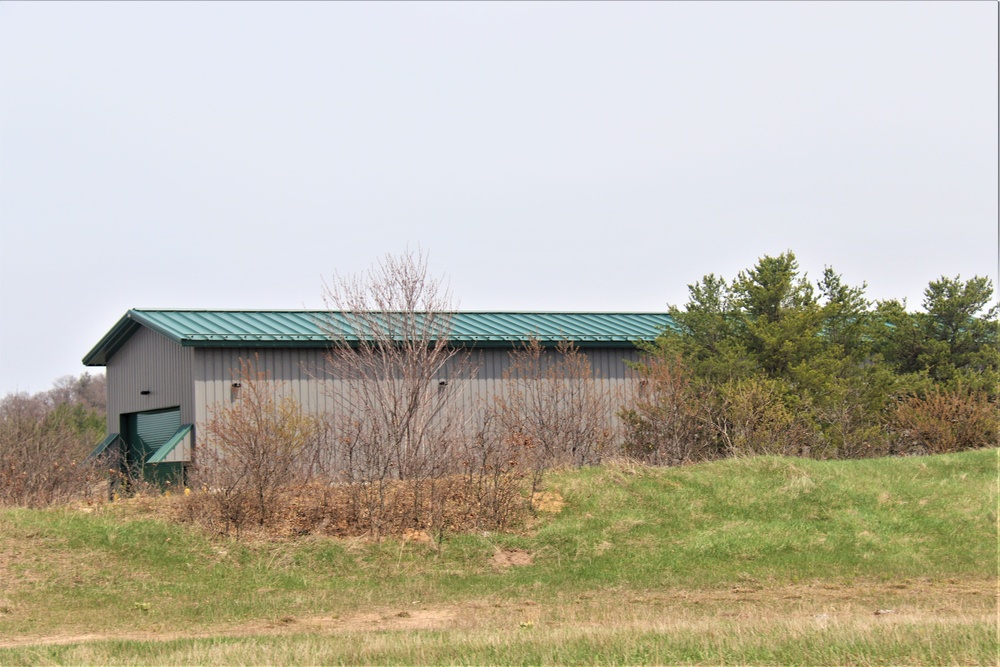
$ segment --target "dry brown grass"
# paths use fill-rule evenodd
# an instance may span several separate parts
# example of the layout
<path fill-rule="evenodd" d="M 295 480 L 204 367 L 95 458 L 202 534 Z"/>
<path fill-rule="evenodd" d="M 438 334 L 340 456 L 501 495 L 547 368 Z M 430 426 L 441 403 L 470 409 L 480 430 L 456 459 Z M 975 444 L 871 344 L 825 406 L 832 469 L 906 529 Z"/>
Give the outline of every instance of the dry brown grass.
<path fill-rule="evenodd" d="M 483 528 L 486 517 L 477 505 L 478 499 L 474 486 L 465 475 L 434 480 L 395 480 L 383 482 L 384 503 L 378 518 L 378 537 L 412 535 L 418 532 L 430 535 L 446 532 L 465 532 Z M 246 535 L 285 537 L 312 535 L 345 537 L 373 535 L 374 522 L 365 505 L 358 502 L 357 485 L 312 483 L 283 488 L 273 497 L 274 507 L 266 524 L 246 527 Z M 171 497 L 134 499 L 130 501 L 135 508 L 142 506 L 171 520 L 194 523 L 221 534 L 227 533 L 227 524 L 217 512 L 212 490 L 204 490 Z M 502 530 L 523 523 L 532 504 L 520 496 L 511 498 L 510 506 L 501 516 L 504 523 L 487 522 L 486 528 Z M 543 511 L 549 511 L 555 500 L 545 500 Z"/>

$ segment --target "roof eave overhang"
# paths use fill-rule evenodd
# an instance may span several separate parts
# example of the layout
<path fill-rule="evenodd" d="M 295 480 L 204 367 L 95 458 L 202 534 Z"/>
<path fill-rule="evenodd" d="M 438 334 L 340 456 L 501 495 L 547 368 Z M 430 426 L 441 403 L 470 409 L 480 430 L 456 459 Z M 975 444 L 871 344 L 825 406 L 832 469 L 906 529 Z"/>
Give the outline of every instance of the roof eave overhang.
<path fill-rule="evenodd" d="M 83 359 L 83 364 L 87 366 L 106 366 L 108 361 L 131 337 L 140 326 L 144 326 L 184 346 L 186 341 L 157 325 L 134 310 L 130 309 L 95 346 Z"/>
<path fill-rule="evenodd" d="M 131 311 L 128 311 L 83 358 L 83 364 L 87 366 L 106 366 L 108 360 L 131 336 L 138 329 L 139 324 L 130 317 Z"/>

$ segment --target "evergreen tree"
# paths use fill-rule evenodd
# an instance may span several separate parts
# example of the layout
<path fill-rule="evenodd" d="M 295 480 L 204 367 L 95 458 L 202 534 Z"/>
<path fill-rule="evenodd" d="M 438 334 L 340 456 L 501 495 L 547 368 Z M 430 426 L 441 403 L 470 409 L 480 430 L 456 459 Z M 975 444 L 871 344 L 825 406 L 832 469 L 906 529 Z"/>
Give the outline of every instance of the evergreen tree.
<path fill-rule="evenodd" d="M 950 388 L 963 387 L 968 390 L 983 390 L 995 397 L 998 393 L 997 385 L 1000 378 L 1000 350 L 998 346 L 998 305 L 992 304 L 993 286 L 989 279 L 977 276 L 965 281 L 958 276 L 952 278 L 943 277 L 930 282 L 924 293 L 923 312 L 908 313 L 904 304 L 894 300 L 879 303 L 871 329 L 874 348 L 897 373 L 912 376 L 918 387 L 921 380 Z"/>

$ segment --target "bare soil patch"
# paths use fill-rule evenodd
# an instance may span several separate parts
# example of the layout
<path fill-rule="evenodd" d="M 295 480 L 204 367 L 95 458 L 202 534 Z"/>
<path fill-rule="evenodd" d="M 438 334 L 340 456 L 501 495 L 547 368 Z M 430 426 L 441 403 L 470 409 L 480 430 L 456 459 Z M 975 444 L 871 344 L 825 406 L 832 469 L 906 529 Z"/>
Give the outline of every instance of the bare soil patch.
<path fill-rule="evenodd" d="M 307 632 L 349 632 L 369 630 L 428 630 L 443 629 L 453 624 L 459 613 L 460 606 L 408 610 L 388 609 L 344 615 L 320 616 L 299 618 L 287 616 L 274 620 L 258 620 L 233 626 L 221 626 L 210 630 L 190 632 L 170 631 L 159 632 L 141 631 L 71 634 L 60 634 L 0 639 L 0 648 L 10 648 L 39 645 L 63 645 L 102 641 L 166 641 L 178 639 L 193 639 L 213 637 L 233 637 L 253 635 L 274 635 Z"/>
<path fill-rule="evenodd" d="M 422 530 L 406 529 L 403 534 L 403 540 L 408 541 L 422 543 L 429 543 L 433 542 L 433 539 L 429 533 Z"/>
<path fill-rule="evenodd" d="M 533 561 L 533 557 L 529 552 L 517 549 L 497 549 L 490 561 L 492 566 L 498 570 L 505 570 L 511 567 L 532 565 Z"/>

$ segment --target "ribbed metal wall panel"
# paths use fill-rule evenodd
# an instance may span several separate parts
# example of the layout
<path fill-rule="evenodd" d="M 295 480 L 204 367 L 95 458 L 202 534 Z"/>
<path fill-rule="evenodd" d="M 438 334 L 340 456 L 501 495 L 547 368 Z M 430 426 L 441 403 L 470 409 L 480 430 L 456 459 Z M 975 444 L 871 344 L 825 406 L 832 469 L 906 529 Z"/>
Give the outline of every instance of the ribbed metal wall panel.
<path fill-rule="evenodd" d="M 193 361 L 195 406 L 194 411 L 196 430 L 209 420 L 217 407 L 229 405 L 233 400 L 232 384 L 242 358 L 255 361 L 258 370 L 268 373 L 270 379 L 280 383 L 281 395 L 295 397 L 306 411 L 317 414 L 327 414 L 334 408 L 331 393 L 344 391 L 344 381 L 331 375 L 328 370 L 323 350 L 304 348 L 251 349 L 247 348 L 195 348 Z M 503 391 L 503 376 L 510 368 L 510 351 L 502 348 L 472 350 L 466 363 L 458 356 L 439 378 L 448 380 L 446 391 L 453 393 L 463 411 L 470 415 L 479 411 L 490 399 Z M 623 403 L 634 381 L 625 361 L 636 362 L 640 355 L 635 349 L 619 348 L 581 349 L 588 358 L 594 373 L 610 391 L 616 392 Z M 559 353 L 547 348 L 542 353 L 553 360 Z M 463 364 L 471 377 L 465 380 L 459 377 Z"/>
<path fill-rule="evenodd" d="M 175 407 L 180 407 L 180 418 L 182 423 L 194 423 L 195 413 L 192 371 L 193 349 L 184 348 L 165 337 L 142 326 L 107 363 L 108 410 L 107 423 L 109 433 L 119 432 L 121 414 Z M 141 391 L 149 391 L 149 395 L 142 395 Z"/>
<path fill-rule="evenodd" d="M 336 384 L 326 371 L 324 351 L 319 349 L 285 348 L 264 349 L 232 348 L 196 348 L 194 352 L 194 389 L 196 400 L 195 417 L 199 425 L 211 418 L 215 407 L 229 405 L 233 400 L 232 384 L 238 377 L 242 359 L 253 362 L 258 372 L 265 372 L 280 388 L 280 395 L 295 397 L 307 412 L 324 413 L 330 409 L 330 387 Z"/>

